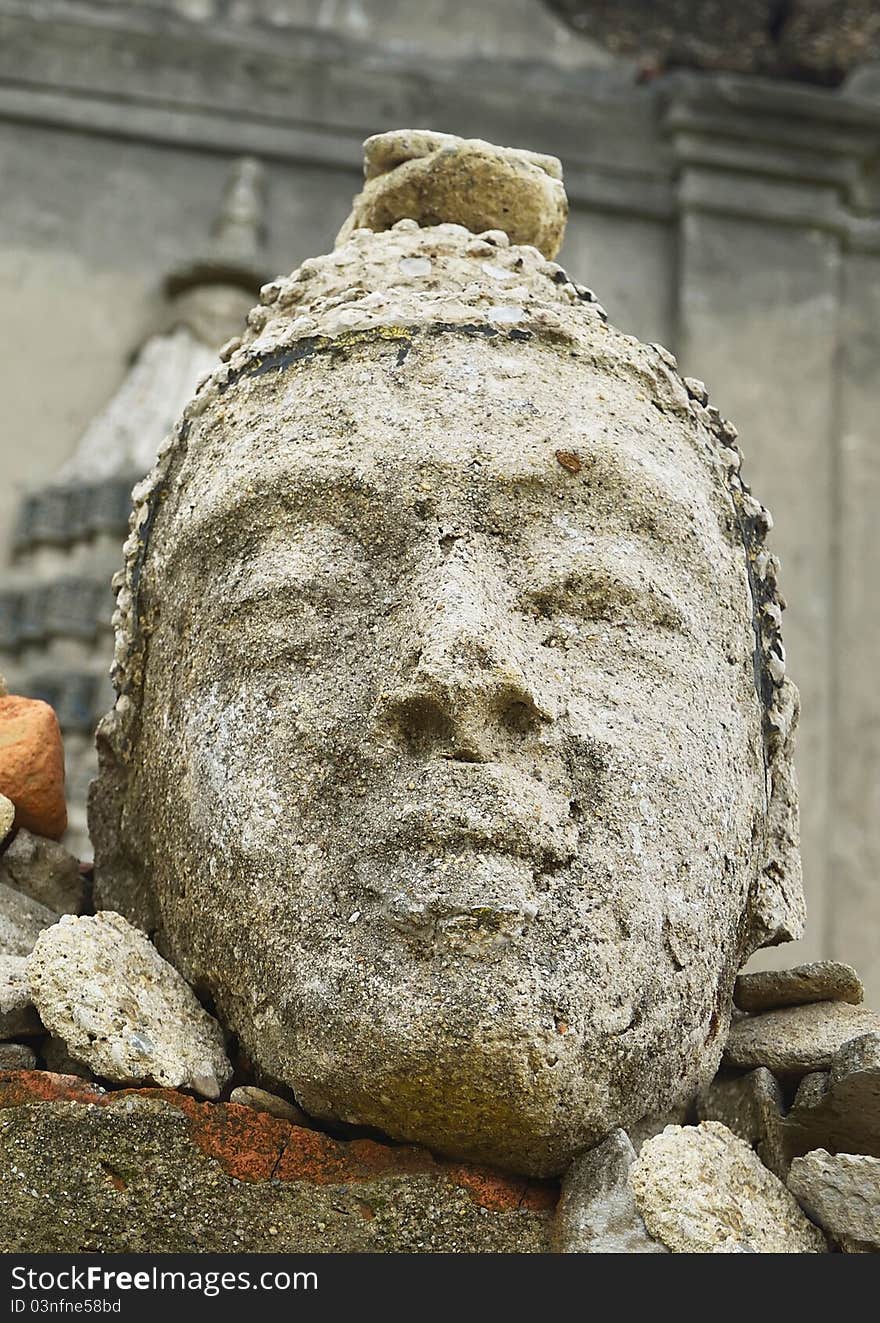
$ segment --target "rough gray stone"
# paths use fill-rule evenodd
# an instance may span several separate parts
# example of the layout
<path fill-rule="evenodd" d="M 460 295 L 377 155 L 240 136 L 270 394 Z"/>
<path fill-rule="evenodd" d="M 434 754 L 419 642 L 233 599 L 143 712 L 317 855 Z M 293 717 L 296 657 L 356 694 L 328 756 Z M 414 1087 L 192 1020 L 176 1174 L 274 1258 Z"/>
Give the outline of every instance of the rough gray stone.
<path fill-rule="evenodd" d="M 716 416 L 689 397 L 670 354 L 613 331 L 557 265 L 499 232 L 403 220 L 382 234 L 356 229 L 336 251 L 275 284 L 244 335 L 191 403 L 150 478 L 139 487 L 115 616 L 117 708 L 103 721 L 91 816 L 99 900 L 151 931 L 193 986 L 204 988 L 263 1076 L 281 1081 L 316 1119 L 369 1126 L 442 1152 L 538 1175 L 553 1175 L 615 1128 L 680 1105 L 715 1074 L 729 1016 L 733 979 L 748 949 L 800 932 L 802 916 L 791 742 L 797 706 L 781 657 L 773 559 L 741 529 L 767 530 L 770 518 L 737 478 L 739 458 Z M 751 564 L 761 611 L 768 728 L 755 686 Z M 773 798 L 767 818 L 765 757 L 771 761 Z"/>
<path fill-rule="evenodd" d="M 320 1135 L 303 1145 L 303 1131 L 253 1112 L 254 1127 L 248 1126 L 246 1109 L 197 1103 L 186 1113 L 170 1102 L 135 1096 L 91 1102 L 81 1093 L 80 1100 L 8 1106 L 0 1112 L 0 1249 L 4 1252 L 137 1252 L 416 1253 L 420 1252 L 537 1253 L 549 1251 L 552 1203 L 541 1190 L 537 1206 L 525 1181 L 504 1181 L 487 1173 L 435 1163 L 428 1154 L 376 1145 L 366 1147 L 381 1160 L 372 1164 L 362 1150 Z M 211 1146 L 212 1126 L 219 1126 L 224 1142 Z M 223 1115 L 235 1112 L 234 1124 L 223 1129 Z"/>
<path fill-rule="evenodd" d="M 836 1240 L 843 1242 L 850 1251 L 857 1245 L 859 1250 L 880 1251 L 880 1159 L 872 1156 L 839 1153 L 833 1156 L 822 1148 L 793 1160 L 788 1178 L 789 1187 L 808 1214 Z"/>
<path fill-rule="evenodd" d="M 813 1106 L 823 1098 L 827 1092 L 829 1086 L 830 1074 L 826 1070 L 805 1075 L 799 1082 L 793 1102 L 793 1108 Z"/>
<path fill-rule="evenodd" d="M 91 917 L 66 916 L 40 936 L 26 966 L 33 1000 L 47 1029 L 64 1041 L 71 1055 L 88 1065 L 97 1076 L 120 1082 L 152 1081 L 165 1086 L 192 1088 L 207 1097 L 216 1097 L 232 1071 L 224 1050 L 222 1030 L 201 1006 L 178 972 L 161 957 L 146 937 L 118 914 L 104 912 Z"/>
<path fill-rule="evenodd" d="M 754 1013 L 772 1009 L 824 1001 L 841 1001 L 857 1005 L 863 1001 L 864 989 L 860 978 L 852 966 L 836 961 L 818 961 L 783 970 L 770 970 L 738 975 L 734 987 L 734 1004 L 741 1010 Z"/>
<path fill-rule="evenodd" d="M 624 1131 L 618 1129 L 594 1149 L 576 1158 L 563 1179 L 554 1228 L 554 1250 L 560 1253 L 664 1253 L 668 1250 L 649 1235 L 633 1198 L 629 1183 L 629 1172 L 636 1155 L 632 1143 Z"/>
<path fill-rule="evenodd" d="M 230 1101 L 260 1111 L 298 1126 L 309 1126 L 314 1124 L 299 1107 L 285 1099 L 256 1086 L 243 1086 L 233 1089 L 230 1095 Z"/>
<path fill-rule="evenodd" d="M 41 1045 L 40 1052 L 42 1064 L 47 1071 L 63 1075 L 73 1075 L 88 1079 L 92 1079 L 92 1073 L 87 1065 L 73 1057 L 68 1050 L 67 1045 L 59 1038 L 49 1035 Z"/>
<path fill-rule="evenodd" d="M 31 951 L 40 933 L 58 921 L 58 914 L 6 884 L 2 879 L 2 869 L 0 869 L 0 955 L 25 956 Z"/>
<path fill-rule="evenodd" d="M 0 843 L 2 843 L 12 830 L 14 824 L 15 814 L 15 805 L 4 795 L 0 793 Z"/>
<path fill-rule="evenodd" d="M 33 1049 L 28 1044 L 17 1042 L 8 1042 L 0 1041 L 0 1071 L 9 1071 L 30 1070 L 35 1068 L 37 1059 Z"/>
<path fill-rule="evenodd" d="M 851 1039 L 842 1044 L 831 1060 L 829 1075 L 829 1084 L 834 1087 L 857 1074 L 876 1073 L 880 1074 L 880 1032 L 873 1031 Z"/>
<path fill-rule="evenodd" d="M 778 1076 L 798 1076 L 828 1068 L 835 1053 L 849 1040 L 880 1029 L 880 1014 L 864 1007 L 829 1001 L 771 1011 L 741 1019 L 732 1024 L 724 1051 L 725 1063 L 740 1068 L 765 1066 Z"/>
<path fill-rule="evenodd" d="M 722 1074 L 698 1094 L 696 1108 L 699 1120 L 720 1122 L 754 1149 L 766 1167 L 784 1181 L 788 1167 L 788 1159 L 782 1142 L 783 1098 L 781 1087 L 770 1071 L 762 1067 L 744 1076 L 726 1076 Z"/>
<path fill-rule="evenodd" d="M 7 1040 L 22 1036 L 30 1036 L 42 1032 L 42 1027 L 33 1003 L 26 971 L 25 957 L 0 955 L 0 1040 Z"/>
<path fill-rule="evenodd" d="M 782 1182 L 767 1170 L 748 1144 L 718 1122 L 708 1121 L 693 1127 L 671 1127 L 645 1143 L 629 1174 L 634 1197 L 650 1234 L 676 1253 L 754 1252 L 763 1253 L 818 1253 L 828 1249 L 822 1232 L 810 1223 Z"/>
<path fill-rule="evenodd" d="M 799 1088 L 784 1124 L 784 1140 L 789 1153 L 797 1156 L 819 1148 L 880 1157 L 880 1033 L 874 1032 L 860 1036 L 844 1044 L 832 1058 L 829 1072 L 807 1076 Z"/>
<path fill-rule="evenodd" d="M 58 914 L 82 912 L 86 899 L 86 883 L 80 872 L 78 860 L 57 842 L 35 835 L 24 829 L 20 829 L 0 860 L 0 877 L 4 872 L 10 885 Z"/>

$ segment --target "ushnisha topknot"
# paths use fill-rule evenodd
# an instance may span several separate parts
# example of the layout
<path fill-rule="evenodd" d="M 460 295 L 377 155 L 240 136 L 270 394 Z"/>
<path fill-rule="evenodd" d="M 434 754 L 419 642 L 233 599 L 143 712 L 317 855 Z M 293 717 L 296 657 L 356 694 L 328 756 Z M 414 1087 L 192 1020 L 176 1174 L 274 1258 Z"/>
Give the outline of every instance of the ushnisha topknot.
<path fill-rule="evenodd" d="M 473 233 L 494 229 L 504 230 L 513 244 L 534 246 L 547 258 L 555 258 L 562 244 L 568 211 L 560 160 L 552 156 L 497 146 L 478 139 L 465 139 L 428 130 L 399 130 L 373 136 L 364 142 L 364 190 L 354 199 L 352 211 L 337 237 L 337 247 L 357 228 L 366 227 L 378 233 L 390 229 L 400 219 L 412 219 L 425 228 L 445 222 L 459 223 Z"/>

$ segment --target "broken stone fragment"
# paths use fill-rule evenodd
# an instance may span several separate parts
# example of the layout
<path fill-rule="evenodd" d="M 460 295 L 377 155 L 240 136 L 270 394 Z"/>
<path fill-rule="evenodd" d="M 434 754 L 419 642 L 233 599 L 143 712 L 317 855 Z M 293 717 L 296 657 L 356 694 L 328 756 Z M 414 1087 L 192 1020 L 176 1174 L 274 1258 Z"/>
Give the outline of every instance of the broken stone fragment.
<path fill-rule="evenodd" d="M 41 1045 L 41 1057 L 43 1068 L 53 1073 L 63 1075 L 72 1075 L 87 1079 L 92 1079 L 92 1073 L 86 1065 L 72 1056 L 63 1040 L 54 1036 L 48 1036 Z"/>
<path fill-rule="evenodd" d="M 646 1140 L 661 1132 L 670 1124 L 685 1124 L 690 1110 L 690 1101 L 659 1113 L 652 1113 L 626 1127 L 626 1133 L 637 1154 Z"/>
<path fill-rule="evenodd" d="M 761 1067 L 744 1076 L 718 1076 L 698 1094 L 696 1105 L 698 1120 L 720 1122 L 754 1149 L 766 1167 L 784 1181 L 789 1162 L 782 1142 L 783 1098 L 781 1087 L 769 1070 Z"/>
<path fill-rule="evenodd" d="M 114 912 L 102 912 L 93 917 L 66 916 L 42 934 L 28 960 L 27 970 L 33 998 L 46 1028 L 63 1040 L 72 1056 L 88 1065 L 97 1076 L 118 1082 L 151 1081 L 166 1086 L 191 1088 L 207 1097 L 216 1097 L 232 1071 L 224 1050 L 222 1029 L 202 1007 L 180 974 L 159 955 L 146 936 Z"/>
<path fill-rule="evenodd" d="M 783 970 L 770 970 L 738 975 L 734 988 L 734 1004 L 743 1011 L 754 1012 L 824 1001 L 839 1001 L 855 1004 L 863 1002 L 864 988 L 858 975 L 851 965 L 835 961 L 818 961 Z"/>
<path fill-rule="evenodd" d="M 36 1065 L 36 1056 L 32 1048 L 27 1044 L 19 1042 L 0 1042 L 0 1071 L 17 1071 L 34 1069 Z"/>
<path fill-rule="evenodd" d="M 15 824 L 52 839 L 59 839 L 67 827 L 67 814 L 64 793 L 64 757 L 61 733 L 54 710 L 42 701 L 16 696 L 0 697 L 0 790 L 15 806 Z"/>
<path fill-rule="evenodd" d="M 753 1252 L 760 1253 L 818 1253 L 828 1249 L 822 1232 L 810 1222 L 781 1181 L 765 1167 L 748 1145 L 720 1123 L 709 1121 L 690 1127 L 671 1126 L 645 1143 L 630 1172 L 630 1186 L 649 1233 L 675 1253 Z"/>
<path fill-rule="evenodd" d="M 793 1077 L 828 1068 L 834 1055 L 843 1044 L 854 1038 L 880 1029 L 880 1014 L 867 1008 L 842 1002 L 827 1001 L 769 1011 L 740 1019 L 732 1024 L 724 1053 L 724 1063 L 746 1069 L 764 1066 L 780 1077 Z"/>
<path fill-rule="evenodd" d="M 355 229 L 366 228 L 379 232 L 388 230 L 400 219 L 413 219 L 422 227 L 455 222 L 476 234 L 493 230 L 504 231 L 512 243 L 534 245 L 546 258 L 554 258 L 562 244 L 568 207 L 558 158 L 425 130 L 398 130 L 374 136 L 365 142 L 365 181 L 363 191 L 354 199 L 352 212 L 336 240 L 339 247 Z"/>
<path fill-rule="evenodd" d="M 12 830 L 14 824 L 15 812 L 15 805 L 4 795 L 0 793 L 0 845 L 3 842 Z"/>
<path fill-rule="evenodd" d="M 19 892 L 2 881 L 2 870 L 0 870 L 0 955 L 25 956 L 31 951 L 41 931 L 58 922 L 58 914 L 39 902 Z"/>
<path fill-rule="evenodd" d="M 667 1253 L 667 1248 L 649 1235 L 633 1197 L 628 1175 L 637 1155 L 625 1131 L 617 1129 L 595 1148 L 577 1157 L 563 1179 L 554 1228 L 554 1250 L 560 1253 Z"/>
<path fill-rule="evenodd" d="M 830 1077 L 829 1072 L 821 1071 L 805 1075 L 799 1082 L 793 1103 L 793 1108 L 804 1107 L 812 1107 L 824 1097 L 828 1090 Z"/>
<path fill-rule="evenodd" d="M 809 1075 L 802 1081 L 784 1124 L 784 1140 L 789 1154 L 802 1155 L 819 1147 L 843 1152 L 870 1155 L 880 1158 L 880 1033 L 872 1032 L 846 1042 L 832 1058 L 829 1071 Z"/>
<path fill-rule="evenodd" d="M 40 1033 L 42 1028 L 29 988 L 24 957 L 0 955 L 0 1040 L 10 1040 L 21 1036 L 28 1037 Z"/>
<path fill-rule="evenodd" d="M 788 1179 L 789 1187 L 807 1213 L 849 1252 L 880 1252 L 880 1159 L 872 1156 L 839 1153 L 833 1156 L 822 1148 L 793 1159 Z"/>
<path fill-rule="evenodd" d="M 0 859 L 0 876 L 14 888 L 44 905 L 59 915 L 65 913 L 80 914 L 86 902 L 87 888 L 77 858 L 55 841 L 21 828 Z"/>
<path fill-rule="evenodd" d="M 248 1106 L 256 1110 L 289 1122 L 294 1125 L 308 1127 L 313 1123 L 299 1107 L 283 1098 L 255 1086 L 242 1086 L 234 1089 L 230 1095 L 230 1102 L 244 1106 Z"/>

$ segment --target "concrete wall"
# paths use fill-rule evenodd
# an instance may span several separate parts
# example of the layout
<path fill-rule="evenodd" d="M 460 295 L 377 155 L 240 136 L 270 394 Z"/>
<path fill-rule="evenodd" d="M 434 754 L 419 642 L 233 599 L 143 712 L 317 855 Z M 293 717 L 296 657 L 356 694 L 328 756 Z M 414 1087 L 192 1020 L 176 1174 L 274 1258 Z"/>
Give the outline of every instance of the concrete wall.
<path fill-rule="evenodd" d="M 805 869 L 810 905 L 809 935 L 802 948 L 761 957 L 777 964 L 819 954 L 854 960 L 880 1000 L 880 698 L 875 680 L 880 650 L 880 464 L 875 436 L 880 396 L 880 189 L 873 163 L 880 150 L 880 104 L 867 96 L 728 76 L 681 74 L 637 84 L 631 67 L 568 35 L 538 0 L 493 1 L 476 9 L 460 0 L 436 0 L 424 7 L 371 1 L 169 0 L 135 3 L 0 0 L 0 299 L 8 332 L 0 369 L 5 414 L 0 493 L 0 563 L 8 553 L 10 520 L 21 488 L 50 475 L 116 385 L 151 320 L 162 274 L 201 245 L 231 158 L 246 150 L 262 157 L 269 173 L 269 269 L 288 270 L 306 255 L 326 250 L 358 185 L 361 138 L 389 126 L 423 124 L 561 155 L 573 207 L 563 261 L 598 292 L 616 325 L 677 351 L 686 371 L 707 380 L 713 401 L 738 424 L 752 485 L 777 515 L 775 544 L 783 559 L 789 668 L 804 698 L 800 754 Z"/>

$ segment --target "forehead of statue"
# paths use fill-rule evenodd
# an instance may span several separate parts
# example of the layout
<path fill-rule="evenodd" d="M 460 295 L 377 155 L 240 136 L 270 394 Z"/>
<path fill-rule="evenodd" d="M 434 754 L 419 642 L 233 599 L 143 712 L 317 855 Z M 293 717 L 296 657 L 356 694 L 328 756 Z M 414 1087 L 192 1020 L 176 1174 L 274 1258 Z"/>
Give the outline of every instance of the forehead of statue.
<path fill-rule="evenodd" d="M 281 430 L 256 409 L 243 427 L 241 414 L 229 430 L 210 427 L 205 444 L 191 444 L 160 534 L 171 565 L 198 544 L 234 555 L 232 531 L 248 536 L 301 519 L 342 520 L 388 531 L 428 518 L 515 536 L 532 525 L 572 521 L 600 534 L 632 534 L 673 558 L 679 553 L 694 579 L 717 586 L 725 562 L 743 560 L 731 500 L 692 441 L 675 422 L 663 421 L 652 435 L 641 428 L 618 426 L 612 429 L 587 419 L 550 419 L 527 411 L 514 428 L 481 414 L 383 419 L 381 411 L 372 411 L 370 424 L 340 438 L 337 427 L 314 424 Z"/>

